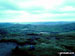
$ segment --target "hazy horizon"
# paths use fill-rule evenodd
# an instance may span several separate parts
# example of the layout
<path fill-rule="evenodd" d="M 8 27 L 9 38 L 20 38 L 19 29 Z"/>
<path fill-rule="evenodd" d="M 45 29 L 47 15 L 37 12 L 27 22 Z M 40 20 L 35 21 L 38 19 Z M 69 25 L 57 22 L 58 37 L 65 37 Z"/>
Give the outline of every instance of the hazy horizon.
<path fill-rule="evenodd" d="M 12 22 L 10 21 L 4 21 L 6 22 L 2 21 L 0 23 L 35 23 L 39 22 L 37 23 L 42 22 L 40 23 L 45 22 L 75 22 L 75 21 L 35 21 L 25 22 L 26 21 L 22 22 L 15 21 L 17 22 L 13 21 Z"/>

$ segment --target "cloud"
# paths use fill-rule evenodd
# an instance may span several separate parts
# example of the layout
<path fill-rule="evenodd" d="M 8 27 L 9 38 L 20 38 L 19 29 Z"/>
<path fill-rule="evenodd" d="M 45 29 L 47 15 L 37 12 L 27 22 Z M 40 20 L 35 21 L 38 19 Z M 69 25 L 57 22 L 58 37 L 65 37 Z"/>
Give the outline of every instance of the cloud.
<path fill-rule="evenodd" d="M 16 1 L 14 0 L 13 3 L 16 2 L 18 3 L 15 3 L 18 7 L 23 9 L 26 8 L 34 6 L 35 8 L 35 6 L 38 7 L 42 7 L 46 9 L 53 9 L 54 7 L 59 5 L 62 4 L 63 0 L 33 0 L 27 1 L 23 1 L 19 0 L 21 1 Z"/>
<path fill-rule="evenodd" d="M 63 0 L 27 0 L 29 1 L 25 0 L 9 0 L 5 1 L 7 0 L 2 0 L 1 2 L 0 0 L 0 5 L 4 6 L 5 7 L 10 9 L 11 8 L 17 10 L 15 9 L 23 10 L 28 9 L 32 7 L 43 7 L 45 9 L 52 9 L 56 7 L 57 6 L 61 5 L 63 2 Z"/>
<path fill-rule="evenodd" d="M 0 10 L 16 10 L 17 9 L 15 4 L 14 6 L 14 3 L 10 2 L 12 0 L 0 0 Z"/>
<path fill-rule="evenodd" d="M 74 4 L 75 6 L 74 2 L 75 2 L 74 0 L 0 0 L 0 22 L 4 21 L 5 23 L 5 21 L 10 22 L 8 21 L 13 22 L 27 22 L 42 21 L 58 21 L 63 20 L 61 21 L 67 20 L 71 20 L 71 21 L 75 20 L 74 18 L 75 18 L 74 14 L 75 16 L 75 9 Z"/>
<path fill-rule="evenodd" d="M 62 11 L 75 11 L 75 7 L 69 6 L 64 6 L 66 7 L 59 9 Z"/>

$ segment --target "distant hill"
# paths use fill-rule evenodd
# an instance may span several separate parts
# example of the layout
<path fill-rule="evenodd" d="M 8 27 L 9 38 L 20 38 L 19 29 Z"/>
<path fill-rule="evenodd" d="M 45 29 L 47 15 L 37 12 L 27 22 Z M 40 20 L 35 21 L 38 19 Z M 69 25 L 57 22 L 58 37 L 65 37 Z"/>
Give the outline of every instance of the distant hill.
<path fill-rule="evenodd" d="M 0 23 L 0 28 L 4 28 L 9 27 L 15 25 L 12 23 Z"/>
<path fill-rule="evenodd" d="M 21 24 L 15 23 L 17 24 L 9 23 L 0 23 L 0 28 L 4 28 L 8 30 L 8 31 L 15 32 L 21 32 L 22 33 L 23 32 L 30 31 L 34 32 L 32 31 L 39 31 L 52 32 L 64 32 L 75 31 L 75 22 L 43 22 L 37 23 L 37 21 L 34 25 L 34 23 L 30 24 Z"/>
<path fill-rule="evenodd" d="M 18 24 L 27 24 L 38 25 L 53 25 L 64 24 L 73 23 L 71 22 L 65 22 L 61 21 L 63 22 L 23 22 Z"/>

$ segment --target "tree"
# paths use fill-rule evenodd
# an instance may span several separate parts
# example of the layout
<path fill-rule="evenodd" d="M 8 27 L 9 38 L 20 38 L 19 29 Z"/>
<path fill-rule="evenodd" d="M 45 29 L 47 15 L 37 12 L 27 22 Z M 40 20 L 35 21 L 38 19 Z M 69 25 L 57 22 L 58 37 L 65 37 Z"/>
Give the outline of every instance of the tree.
<path fill-rule="evenodd" d="M 3 28 L 0 28 L 0 35 L 4 37 L 8 34 L 7 30 Z"/>

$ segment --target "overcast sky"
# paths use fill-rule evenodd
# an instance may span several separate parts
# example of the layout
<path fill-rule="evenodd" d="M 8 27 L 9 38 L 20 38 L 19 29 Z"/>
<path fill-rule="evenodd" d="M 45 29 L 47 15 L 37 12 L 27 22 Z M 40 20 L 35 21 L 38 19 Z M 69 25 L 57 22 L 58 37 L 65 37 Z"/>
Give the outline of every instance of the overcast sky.
<path fill-rule="evenodd" d="M 0 22 L 31 22 L 46 21 L 75 21 L 75 0 L 0 0 Z"/>

